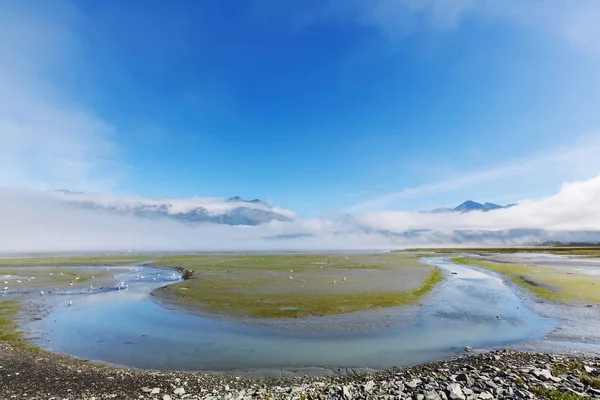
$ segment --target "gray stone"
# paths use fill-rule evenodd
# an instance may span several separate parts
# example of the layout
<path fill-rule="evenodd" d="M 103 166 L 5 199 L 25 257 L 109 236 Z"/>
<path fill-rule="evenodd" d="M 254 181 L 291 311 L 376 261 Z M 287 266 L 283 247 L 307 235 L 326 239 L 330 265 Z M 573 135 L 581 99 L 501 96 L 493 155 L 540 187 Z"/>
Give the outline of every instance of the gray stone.
<path fill-rule="evenodd" d="M 424 399 L 427 400 L 441 400 L 441 398 L 439 394 L 435 391 L 431 390 L 432 391 L 426 391 L 424 394 Z"/>
<path fill-rule="evenodd" d="M 142 392 L 149 393 L 153 390 L 152 389 L 147 387 L 143 387 L 141 388 Z"/>
<path fill-rule="evenodd" d="M 489 380 L 485 382 L 485 386 L 486 385 L 491 388 L 493 389 L 497 389 L 498 387 L 498 385 L 492 381 L 490 380 Z"/>
<path fill-rule="evenodd" d="M 366 383 L 365 383 L 364 387 L 364 391 L 367 393 L 371 393 L 373 389 L 375 386 L 375 382 L 372 380 L 371 380 Z"/>
<path fill-rule="evenodd" d="M 180 388 L 175 389 L 174 392 L 175 395 L 181 395 L 185 394 L 185 389 L 180 387 Z"/>
<path fill-rule="evenodd" d="M 424 400 L 425 398 L 426 397 L 422 394 L 418 394 L 414 397 L 415 399 L 416 400 Z"/>
<path fill-rule="evenodd" d="M 405 384 L 407 385 L 406 386 L 413 390 L 417 388 L 422 382 L 420 379 L 414 379 Z"/>
<path fill-rule="evenodd" d="M 452 383 L 447 386 L 448 398 L 452 400 L 465 400 L 466 398 L 462 391 L 461 385 L 457 383 Z"/>
<path fill-rule="evenodd" d="M 468 386 L 472 386 L 473 384 L 473 380 L 467 374 L 463 373 L 456 375 L 456 381 L 463 382 Z"/>
<path fill-rule="evenodd" d="M 353 396 L 349 387 L 347 386 L 343 386 L 342 391 L 343 397 L 348 400 L 354 399 L 353 398 Z"/>
<path fill-rule="evenodd" d="M 152 395 L 161 393 L 160 392 L 160 388 L 153 388 L 150 393 Z"/>
<path fill-rule="evenodd" d="M 163 400 L 172 400 L 170 396 L 167 394 L 166 393 L 163 397 Z"/>
<path fill-rule="evenodd" d="M 531 373 L 537 378 L 541 380 L 541 381 L 545 381 L 549 380 L 552 376 L 552 374 L 549 370 L 545 369 L 534 369 Z"/>
<path fill-rule="evenodd" d="M 478 397 L 479 399 L 484 400 L 489 400 L 493 399 L 493 395 L 488 392 L 481 392 Z"/>
<path fill-rule="evenodd" d="M 584 365 L 584 371 L 589 374 L 593 373 L 595 370 L 595 368 L 590 367 L 586 365 Z"/>

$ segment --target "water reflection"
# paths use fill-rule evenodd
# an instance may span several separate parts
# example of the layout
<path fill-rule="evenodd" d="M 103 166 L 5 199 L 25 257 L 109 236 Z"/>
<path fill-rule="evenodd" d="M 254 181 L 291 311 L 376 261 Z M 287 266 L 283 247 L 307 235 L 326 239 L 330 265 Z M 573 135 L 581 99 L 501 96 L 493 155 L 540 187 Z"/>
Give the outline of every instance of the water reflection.
<path fill-rule="evenodd" d="M 449 262 L 441 258 L 428 260 L 446 271 L 447 278 L 426 301 L 415 319 L 407 325 L 349 333 L 332 331 L 317 337 L 298 332 L 286 332 L 266 327 L 255 327 L 229 320 L 217 320 L 167 308 L 151 300 L 150 291 L 167 283 L 173 275 L 161 277 L 162 281 L 136 279 L 136 274 L 156 278 L 157 271 L 148 268 L 127 272 L 121 279 L 130 283 L 128 289 L 70 298 L 43 300 L 56 303 L 48 316 L 31 326 L 43 332 L 38 342 L 44 348 L 85 358 L 141 368 L 188 370 L 215 370 L 317 366 L 326 367 L 362 367 L 381 368 L 419 363 L 456 354 L 466 346 L 485 347 L 513 343 L 540 338 L 554 326 L 554 321 L 535 315 L 497 276 Z M 68 300 L 74 301 L 71 308 L 64 306 Z M 323 325 L 335 320 L 322 318 Z"/>

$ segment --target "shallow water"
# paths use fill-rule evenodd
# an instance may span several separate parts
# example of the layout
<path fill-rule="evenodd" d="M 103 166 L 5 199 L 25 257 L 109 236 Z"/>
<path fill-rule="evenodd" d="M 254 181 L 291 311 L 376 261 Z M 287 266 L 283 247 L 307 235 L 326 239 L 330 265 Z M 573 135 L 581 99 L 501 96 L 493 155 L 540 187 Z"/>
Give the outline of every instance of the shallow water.
<path fill-rule="evenodd" d="M 539 339 L 554 327 L 556 321 L 535 315 L 497 276 L 449 262 L 441 257 L 428 260 L 445 271 L 447 279 L 428 297 L 412 322 L 401 326 L 345 332 L 328 331 L 326 335 L 315 336 L 301 332 L 264 327 L 251 326 L 231 320 L 209 318 L 167 308 L 153 300 L 149 292 L 165 284 L 165 280 L 139 282 L 134 274 L 153 275 L 157 270 L 146 268 L 117 277 L 129 284 L 129 289 L 88 295 L 51 297 L 37 300 L 54 306 L 46 317 L 25 326 L 38 337 L 34 341 L 43 348 L 83 358 L 140 368 L 207 371 L 216 370 L 311 367 L 380 368 L 415 364 L 446 357 L 463 351 L 464 346 L 483 348 L 516 343 Z M 334 323 L 335 319 L 322 318 L 322 324 Z M 73 301 L 72 307 L 67 306 L 69 300 Z"/>

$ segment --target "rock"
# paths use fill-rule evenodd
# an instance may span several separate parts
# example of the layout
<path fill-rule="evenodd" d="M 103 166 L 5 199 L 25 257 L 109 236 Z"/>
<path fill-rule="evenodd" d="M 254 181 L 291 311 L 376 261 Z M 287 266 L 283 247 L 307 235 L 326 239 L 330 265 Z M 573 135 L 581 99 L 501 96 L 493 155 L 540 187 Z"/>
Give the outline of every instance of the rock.
<path fill-rule="evenodd" d="M 523 399 L 527 399 L 530 397 L 528 392 L 518 389 L 514 391 L 515 396 L 518 398 Z"/>
<path fill-rule="evenodd" d="M 161 393 L 160 392 L 160 388 L 153 388 L 150 393 L 152 395 Z"/>
<path fill-rule="evenodd" d="M 498 385 L 492 381 L 490 380 L 489 380 L 485 382 L 485 385 L 491 388 L 492 389 L 497 389 L 498 387 Z"/>
<path fill-rule="evenodd" d="M 415 396 L 415 400 L 424 400 L 425 398 L 426 397 L 422 394 L 418 394 Z"/>
<path fill-rule="evenodd" d="M 147 387 L 143 387 L 141 388 L 142 392 L 149 393 L 153 390 L 152 389 Z"/>
<path fill-rule="evenodd" d="M 175 389 L 174 392 L 175 395 L 181 395 L 185 394 L 185 389 L 180 387 L 180 388 Z"/>
<path fill-rule="evenodd" d="M 457 383 L 452 383 L 448 385 L 446 389 L 448 393 L 448 398 L 452 400 L 465 400 L 466 398 L 462 391 L 461 385 Z"/>
<path fill-rule="evenodd" d="M 414 379 L 405 384 L 407 385 L 406 386 L 413 390 L 417 388 L 422 382 L 420 379 Z"/>
<path fill-rule="evenodd" d="M 363 389 L 366 393 L 371 393 L 373 389 L 375 386 L 375 382 L 372 380 L 371 380 L 364 384 Z"/>
<path fill-rule="evenodd" d="M 549 380 L 552 376 L 552 374 L 549 370 L 545 369 L 534 369 L 531 373 L 537 378 L 541 380 L 541 381 L 545 381 Z"/>
<path fill-rule="evenodd" d="M 456 375 L 456 381 L 463 382 L 468 386 L 472 386 L 473 385 L 473 381 L 467 374 L 463 373 Z"/>
<path fill-rule="evenodd" d="M 424 399 L 427 400 L 442 400 L 440 396 L 436 391 L 431 390 L 429 391 L 425 391 L 424 395 Z"/>
<path fill-rule="evenodd" d="M 566 389 L 565 387 L 565 390 L 566 392 L 574 394 L 581 397 L 585 397 L 584 394 L 567 387 Z"/>
<path fill-rule="evenodd" d="M 586 365 L 584 365 L 584 371 L 589 374 L 594 373 L 595 369 L 595 368 L 590 367 Z"/>
<path fill-rule="evenodd" d="M 163 400 L 172 400 L 170 396 L 167 394 L 166 393 L 163 397 Z"/>
<path fill-rule="evenodd" d="M 472 351 L 472 347 L 468 346 L 466 346 L 465 349 L 466 352 L 470 352 Z"/>
<path fill-rule="evenodd" d="M 487 392 L 481 392 L 478 397 L 478 399 L 485 400 L 490 400 L 494 398 L 493 395 Z"/>
<path fill-rule="evenodd" d="M 350 400 L 354 397 L 353 396 L 351 392 L 349 387 L 347 386 L 343 386 L 342 391 L 343 397 L 346 399 Z"/>

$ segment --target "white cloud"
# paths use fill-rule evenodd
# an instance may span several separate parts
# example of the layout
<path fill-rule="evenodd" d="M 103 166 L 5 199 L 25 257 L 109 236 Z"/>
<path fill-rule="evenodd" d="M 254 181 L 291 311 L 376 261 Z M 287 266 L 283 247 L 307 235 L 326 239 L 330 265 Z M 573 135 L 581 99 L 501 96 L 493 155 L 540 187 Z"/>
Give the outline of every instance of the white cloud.
<path fill-rule="evenodd" d="M 42 2 L 3 2 L 0 6 L 0 117 L 0 185 L 38 188 L 69 187 L 87 190 L 108 190 L 114 187 L 116 179 L 123 167 L 115 162 L 118 149 L 114 142 L 115 128 L 85 108 L 71 103 L 65 95 L 53 85 L 52 78 L 74 69 L 73 56 L 77 51 L 77 40 L 67 28 L 77 17 L 76 12 L 61 1 L 46 5 Z"/>
<path fill-rule="evenodd" d="M 587 52 L 596 53 L 600 52 L 600 26 L 597 22 L 600 18 L 600 2 L 593 0 L 581 0 L 577 1 L 561 0 L 535 1 L 503 0 L 375 0 L 367 2 L 357 1 L 334 3 L 335 15 L 352 15 L 358 23 L 375 27 L 392 40 L 397 40 L 423 29 L 449 30 L 458 28 L 464 19 L 475 18 L 493 22 L 499 21 L 512 23 L 524 28 L 533 28 L 565 41 L 579 49 Z"/>
<path fill-rule="evenodd" d="M 600 230 L 600 176 L 589 180 L 564 184 L 559 193 L 546 198 L 534 200 L 524 200 L 515 207 L 487 212 L 451 213 L 438 214 L 397 212 L 378 212 L 361 215 L 358 219 L 364 225 L 379 230 L 389 230 L 395 232 L 424 229 L 441 231 L 464 230 L 502 230 L 523 228 L 532 229 L 541 229 L 557 231 L 571 231 Z"/>
<path fill-rule="evenodd" d="M 374 211 L 389 208 L 395 203 L 405 198 L 425 198 L 433 195 L 460 191 L 468 193 L 466 189 L 485 183 L 505 184 L 507 182 L 514 184 L 515 179 L 537 181 L 541 185 L 546 185 L 549 181 L 560 182 L 569 179 L 575 179 L 588 178 L 595 175 L 600 169 L 600 133 L 591 133 L 580 137 L 569 147 L 556 149 L 549 153 L 545 154 L 530 155 L 526 158 L 513 160 L 499 166 L 480 171 L 456 175 L 442 181 L 411 188 L 407 188 L 394 192 L 379 195 L 352 207 L 348 210 L 354 212 Z"/>
<path fill-rule="evenodd" d="M 380 212 L 335 219 L 298 219 L 291 222 L 275 221 L 257 226 L 233 226 L 213 224 L 185 224 L 165 218 L 154 219 L 109 213 L 105 211 L 81 208 L 46 193 L 14 191 L 0 191 L 0 219 L 3 225 L 0 235 L 0 252 L 93 251 L 191 251 L 252 250 L 389 249 L 415 246 L 528 244 L 550 239 L 559 240 L 600 240 L 600 176 L 590 180 L 565 184 L 557 194 L 541 199 L 526 200 L 512 208 L 487 212 L 473 212 L 461 214 L 431 214 L 400 212 Z"/>
<path fill-rule="evenodd" d="M 155 210 L 162 207 L 166 208 L 166 214 L 171 215 L 187 213 L 202 207 L 210 215 L 217 215 L 229 212 L 236 208 L 240 207 L 273 212 L 284 216 L 293 219 L 298 217 L 293 211 L 270 205 L 261 201 L 257 202 L 250 202 L 239 199 L 239 200 L 210 197 L 176 198 L 146 198 L 138 196 L 121 196 L 101 194 L 81 193 L 71 193 L 66 195 L 61 192 L 54 192 L 54 198 L 66 202 L 79 204 L 92 203 L 97 206 L 104 208 L 128 212 L 141 207 L 149 210 L 151 209 Z"/>

